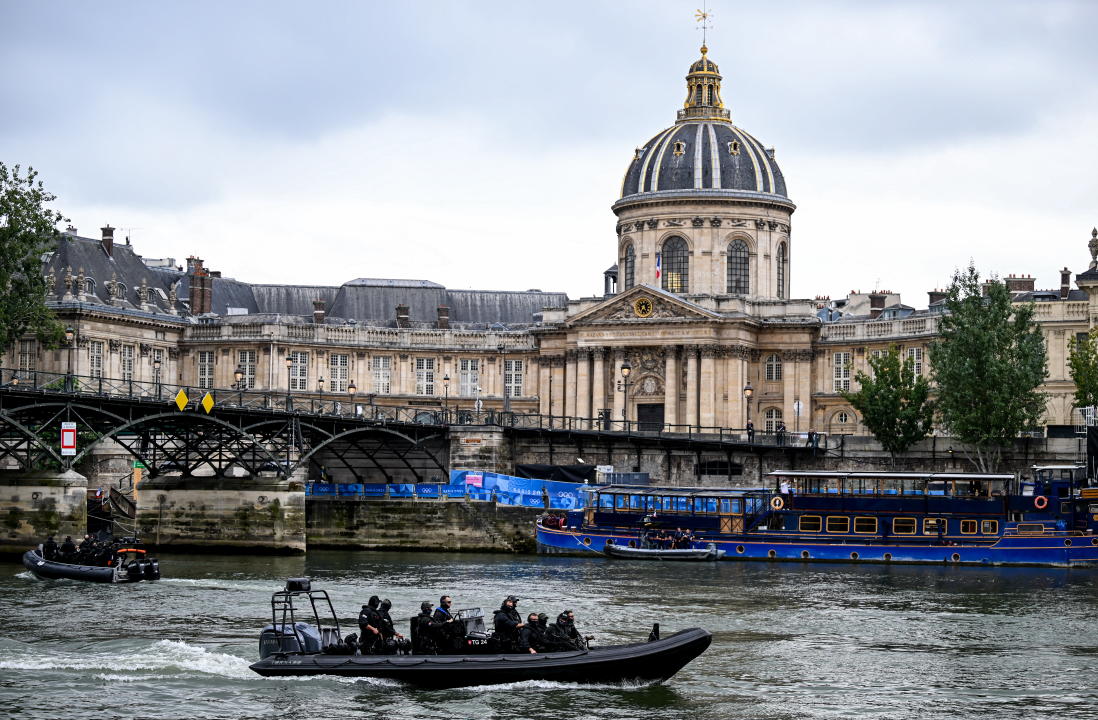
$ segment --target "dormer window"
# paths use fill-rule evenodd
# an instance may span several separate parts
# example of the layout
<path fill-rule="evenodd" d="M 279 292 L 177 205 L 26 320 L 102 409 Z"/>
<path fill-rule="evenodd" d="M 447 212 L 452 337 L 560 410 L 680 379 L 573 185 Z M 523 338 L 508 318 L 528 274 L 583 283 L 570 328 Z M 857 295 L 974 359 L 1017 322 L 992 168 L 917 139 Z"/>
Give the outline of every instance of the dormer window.
<path fill-rule="evenodd" d="M 635 148 L 635 160 L 640 160 L 643 156 L 646 148 Z"/>
<path fill-rule="evenodd" d="M 684 154 L 686 150 L 686 143 L 683 141 L 675 141 L 673 148 L 673 155 L 680 156 Z"/>
<path fill-rule="evenodd" d="M 740 154 L 740 145 L 738 141 L 732 141 L 728 143 L 728 148 L 729 154 L 734 156 Z"/>

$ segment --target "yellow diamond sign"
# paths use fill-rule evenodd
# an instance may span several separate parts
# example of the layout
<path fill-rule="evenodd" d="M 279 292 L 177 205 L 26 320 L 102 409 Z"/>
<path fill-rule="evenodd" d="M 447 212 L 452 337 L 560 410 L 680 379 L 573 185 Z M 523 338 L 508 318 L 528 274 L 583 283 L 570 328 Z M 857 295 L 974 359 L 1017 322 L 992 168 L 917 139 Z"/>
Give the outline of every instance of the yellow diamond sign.
<path fill-rule="evenodd" d="M 175 397 L 174 402 L 177 407 L 180 411 L 184 410 L 188 403 L 189 399 L 187 395 L 182 388 L 180 389 Z"/>
<path fill-rule="evenodd" d="M 207 392 L 204 396 L 200 404 L 207 414 L 211 411 L 215 404 L 214 398 L 211 393 Z"/>

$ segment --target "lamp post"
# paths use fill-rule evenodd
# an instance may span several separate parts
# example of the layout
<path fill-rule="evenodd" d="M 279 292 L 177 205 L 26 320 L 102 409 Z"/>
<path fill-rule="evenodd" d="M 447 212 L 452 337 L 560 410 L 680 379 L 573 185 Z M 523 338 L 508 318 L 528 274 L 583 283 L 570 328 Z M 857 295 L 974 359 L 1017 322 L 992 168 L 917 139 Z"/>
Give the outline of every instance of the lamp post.
<path fill-rule="evenodd" d="M 242 366 L 238 365 L 234 371 L 234 378 L 235 382 L 233 386 L 234 389 L 243 389 L 242 385 L 242 381 L 244 377 L 245 373 Z"/>
<path fill-rule="evenodd" d="M 628 431 L 629 427 L 628 414 L 628 394 L 629 388 L 632 383 L 629 380 L 632 368 L 631 364 L 628 360 L 624 360 L 620 368 L 622 379 L 618 381 L 618 388 L 623 394 L 623 407 L 622 411 L 623 429 Z"/>
<path fill-rule="evenodd" d="M 450 377 L 447 372 L 443 377 L 444 389 L 444 415 L 446 418 L 448 424 L 448 396 Z"/>
<path fill-rule="evenodd" d="M 68 346 L 68 369 L 65 384 L 65 391 L 69 393 L 73 392 L 73 356 L 75 345 L 75 332 L 73 326 L 67 326 L 64 332 L 65 339 Z"/>
<path fill-rule="evenodd" d="M 287 383 L 286 406 L 287 411 L 291 410 L 292 402 L 291 392 L 292 384 L 292 376 L 291 378 L 293 361 L 289 353 L 287 354 L 285 362 L 287 370 Z"/>
<path fill-rule="evenodd" d="M 323 376 L 319 376 L 317 381 L 318 391 L 320 403 L 320 412 L 323 412 L 323 397 L 325 380 Z"/>
<path fill-rule="evenodd" d="M 161 399 L 161 388 L 162 390 L 161 375 L 162 361 L 160 357 L 154 357 L 153 363 L 154 375 L 154 379 L 156 387 L 156 394 L 157 400 Z"/>
<path fill-rule="evenodd" d="M 347 393 L 351 400 L 352 415 L 357 414 L 357 409 L 355 405 L 355 395 L 357 391 L 357 387 L 353 378 L 348 383 L 347 389 Z"/>
<path fill-rule="evenodd" d="M 747 420 L 748 442 L 750 443 L 754 441 L 754 429 L 751 420 L 751 400 L 753 393 L 753 388 L 749 380 L 744 387 L 742 392 L 747 404 Z"/>

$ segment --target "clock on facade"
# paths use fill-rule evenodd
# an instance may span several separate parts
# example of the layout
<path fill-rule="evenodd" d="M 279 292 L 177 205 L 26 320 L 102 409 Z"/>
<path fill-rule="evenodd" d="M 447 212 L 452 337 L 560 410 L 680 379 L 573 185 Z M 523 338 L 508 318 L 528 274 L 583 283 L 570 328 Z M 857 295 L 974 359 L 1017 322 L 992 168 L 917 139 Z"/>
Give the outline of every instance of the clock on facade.
<path fill-rule="evenodd" d="M 649 317 L 652 315 L 654 308 L 652 300 L 646 297 L 638 297 L 633 304 L 633 308 L 636 316 L 643 318 Z"/>

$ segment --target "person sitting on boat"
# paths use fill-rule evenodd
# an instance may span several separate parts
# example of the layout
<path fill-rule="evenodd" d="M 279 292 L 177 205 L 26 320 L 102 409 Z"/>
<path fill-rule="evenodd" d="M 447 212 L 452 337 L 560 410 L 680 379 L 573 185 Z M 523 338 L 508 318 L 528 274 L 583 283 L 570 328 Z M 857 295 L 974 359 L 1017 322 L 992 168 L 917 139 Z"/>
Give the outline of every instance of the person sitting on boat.
<path fill-rule="evenodd" d="M 545 649 L 545 628 L 540 619 L 548 619 L 545 614 L 530 613 L 527 617 L 527 621 L 518 633 L 517 652 L 534 654 Z"/>
<path fill-rule="evenodd" d="M 380 605 L 380 598 L 375 595 L 370 597 L 368 603 L 362 606 L 358 620 L 360 631 L 362 653 L 367 654 L 377 654 L 381 651 L 383 639 L 381 635 L 381 626 L 382 622 L 380 613 L 378 609 Z"/>
<path fill-rule="evenodd" d="M 436 654 L 436 645 L 435 641 L 437 628 L 436 624 L 432 616 L 433 612 L 433 605 L 425 600 L 421 605 L 421 611 L 413 620 L 411 626 L 411 640 L 413 653 L 427 655 Z"/>
<path fill-rule="evenodd" d="M 378 611 L 383 650 L 384 654 L 407 654 L 412 646 L 403 634 L 396 632 L 394 623 L 389 613 L 393 603 L 388 599 L 384 599 L 379 606 Z"/>
<path fill-rule="evenodd" d="M 463 649 L 463 641 L 465 633 L 462 623 L 456 622 L 456 618 L 451 613 L 452 599 L 448 594 L 440 597 L 439 605 L 435 610 L 432 618 L 435 624 L 437 650 L 444 652 L 451 652 Z"/>
<path fill-rule="evenodd" d="M 546 630 L 546 645 L 550 651 L 582 650 L 586 648 L 585 638 L 579 634 L 574 622 L 574 613 L 570 610 L 566 610 L 558 616 L 555 623 Z M 593 636 L 586 636 L 587 640 L 593 639 Z"/>
<path fill-rule="evenodd" d="M 494 636 L 502 652 L 514 652 L 518 646 L 520 630 L 525 626 L 517 610 L 519 598 L 513 595 L 509 595 L 503 601 L 499 610 L 495 611 L 493 620 L 494 628 Z"/>
<path fill-rule="evenodd" d="M 60 548 L 60 559 L 63 561 L 67 561 L 73 558 L 77 552 L 77 547 L 71 536 L 66 536 Z"/>
<path fill-rule="evenodd" d="M 58 545 L 53 535 L 50 535 L 43 545 L 43 558 L 51 561 L 56 559 L 58 551 Z"/>

